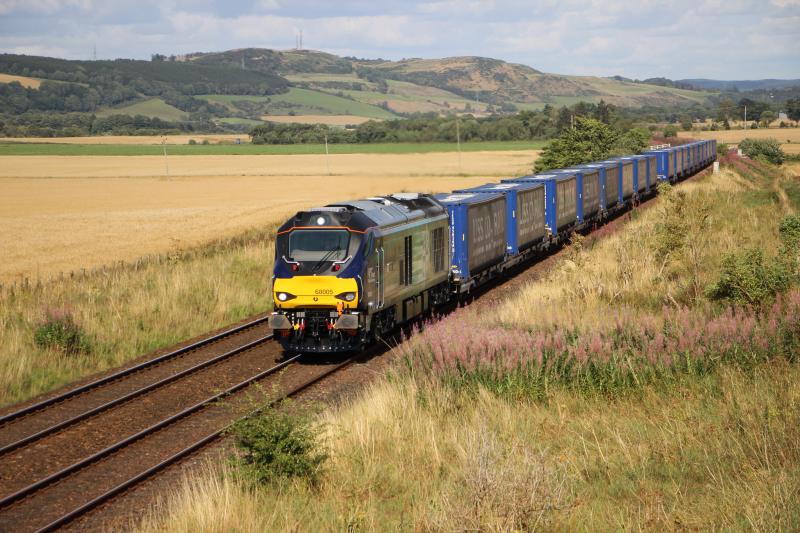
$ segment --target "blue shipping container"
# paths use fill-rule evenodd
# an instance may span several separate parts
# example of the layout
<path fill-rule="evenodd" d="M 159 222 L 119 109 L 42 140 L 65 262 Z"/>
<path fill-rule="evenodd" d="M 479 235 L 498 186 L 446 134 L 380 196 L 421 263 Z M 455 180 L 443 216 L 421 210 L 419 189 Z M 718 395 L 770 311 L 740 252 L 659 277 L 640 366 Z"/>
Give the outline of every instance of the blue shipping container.
<path fill-rule="evenodd" d="M 506 218 L 507 230 L 507 252 L 512 255 L 541 242 L 546 235 L 545 217 L 544 184 L 533 182 L 518 182 L 516 183 L 490 183 L 466 189 L 456 190 L 455 193 L 466 192 L 471 192 L 503 194 L 507 197 L 507 214 Z"/>
<path fill-rule="evenodd" d="M 505 240 L 506 230 L 506 196 L 502 194 L 480 193 L 446 193 L 433 196 L 447 208 L 450 221 L 450 243 L 451 271 L 455 281 L 467 280 L 504 259 L 506 248 Z"/>
<path fill-rule="evenodd" d="M 577 223 L 577 177 L 575 173 L 552 173 L 532 175 L 517 178 L 502 180 L 503 183 L 524 182 L 540 182 L 544 184 L 545 198 L 545 220 L 550 233 L 555 235 L 572 227 Z"/>

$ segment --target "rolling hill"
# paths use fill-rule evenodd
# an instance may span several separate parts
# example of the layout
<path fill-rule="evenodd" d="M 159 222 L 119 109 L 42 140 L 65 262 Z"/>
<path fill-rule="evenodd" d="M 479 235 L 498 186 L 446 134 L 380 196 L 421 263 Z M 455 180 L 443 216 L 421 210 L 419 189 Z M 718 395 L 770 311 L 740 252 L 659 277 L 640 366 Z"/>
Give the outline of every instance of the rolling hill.
<path fill-rule="evenodd" d="M 248 48 L 209 53 L 199 52 L 177 57 L 153 56 L 153 60 L 75 61 L 44 57 L 0 54 L 0 102 L 3 114 L 66 112 L 91 113 L 99 117 L 114 115 L 141 115 L 173 123 L 192 123 L 205 130 L 212 121 L 221 127 L 246 129 L 265 121 L 295 121 L 349 125 L 367 119 L 392 119 L 415 113 L 470 113 L 478 115 L 574 104 L 581 101 L 596 103 L 602 100 L 621 107 L 655 106 L 677 108 L 704 102 L 715 93 L 631 81 L 623 78 L 605 78 L 544 73 L 529 66 L 490 58 L 471 56 L 436 59 L 368 60 L 309 50 L 278 50 Z"/>
<path fill-rule="evenodd" d="M 691 85 L 696 88 L 712 90 L 723 90 L 727 91 L 732 90 L 746 91 L 768 89 L 782 89 L 792 87 L 800 86 L 800 79 L 772 79 L 750 80 L 724 80 L 702 79 L 685 79 L 676 81 Z"/>
<path fill-rule="evenodd" d="M 276 74 L 308 88 L 320 91 L 347 91 L 347 96 L 369 103 L 385 103 L 384 107 L 400 112 L 430 111 L 441 112 L 449 107 L 462 108 L 468 103 L 481 112 L 488 104 L 499 106 L 509 104 L 521 107 L 540 107 L 548 103 L 556 105 L 581 101 L 597 102 L 601 99 L 624 107 L 639 107 L 647 105 L 687 106 L 708 99 L 709 93 L 595 77 L 566 76 L 541 72 L 529 66 L 490 58 L 472 56 L 437 59 L 371 60 L 339 57 L 328 53 L 308 50 L 282 51 L 248 48 L 222 52 L 190 54 L 181 59 L 187 62 L 210 66 L 226 65 Z M 440 92 L 426 91 L 422 88 L 435 88 Z"/>

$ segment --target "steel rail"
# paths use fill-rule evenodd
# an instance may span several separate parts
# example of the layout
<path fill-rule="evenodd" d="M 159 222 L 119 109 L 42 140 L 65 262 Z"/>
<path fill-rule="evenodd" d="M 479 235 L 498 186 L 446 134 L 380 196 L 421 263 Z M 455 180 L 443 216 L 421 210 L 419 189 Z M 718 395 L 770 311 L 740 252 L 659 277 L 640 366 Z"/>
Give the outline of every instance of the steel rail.
<path fill-rule="evenodd" d="M 213 403 L 245 387 L 253 382 L 261 379 L 285 367 L 299 359 L 303 354 L 298 354 L 229 388 L 175 414 L 93 454 L 15 492 L 0 499 L 0 509 L 7 507 L 11 504 L 65 477 L 74 473 L 88 465 L 137 441 L 171 424 L 176 421 L 196 412 Z"/>
<path fill-rule="evenodd" d="M 97 414 L 158 388 L 239 354 L 272 339 L 274 335 L 270 334 L 241 346 L 150 384 L 63 421 L 1 447 L 0 448 L 0 455 L 7 453 Z"/>
<path fill-rule="evenodd" d="M 67 524 L 96 507 L 134 486 L 150 476 L 192 454 L 222 436 L 233 424 L 229 424 L 221 429 L 215 431 L 144 471 L 112 488 L 88 502 L 69 512 L 36 531 L 42 533 L 54 531 Z M 282 397 L 269 402 L 266 407 L 271 407 L 283 400 L 295 395 L 305 389 L 353 362 L 355 356 L 338 364 L 334 367 L 282 395 Z M 250 416 L 262 410 L 258 409 L 247 415 Z"/>
<path fill-rule="evenodd" d="M 269 318 L 263 317 L 222 332 L 160 356 L 102 378 L 23 408 L 0 417 L 0 425 L 4 424 L 83 393 L 146 368 L 176 357 L 226 337 L 266 322 Z"/>

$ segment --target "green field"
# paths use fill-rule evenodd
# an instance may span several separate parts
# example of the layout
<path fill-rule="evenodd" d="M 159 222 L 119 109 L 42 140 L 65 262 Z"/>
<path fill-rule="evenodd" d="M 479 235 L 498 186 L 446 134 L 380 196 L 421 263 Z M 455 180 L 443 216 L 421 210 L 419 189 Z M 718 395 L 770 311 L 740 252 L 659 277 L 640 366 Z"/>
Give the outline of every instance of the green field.
<path fill-rule="evenodd" d="M 269 114 L 286 114 L 290 111 L 311 115 L 317 114 L 330 115 L 356 115 L 371 118 L 387 119 L 396 118 L 393 114 L 381 108 L 372 105 L 343 98 L 335 95 L 307 89 L 293 88 L 288 93 L 276 95 L 271 98 Z"/>
<path fill-rule="evenodd" d="M 258 126 L 264 124 L 264 121 L 252 119 L 236 117 L 225 117 L 220 119 L 217 119 L 217 121 L 224 124 L 235 125 L 239 125 Z"/>
<path fill-rule="evenodd" d="M 107 117 L 113 115 L 122 114 L 134 116 L 141 115 L 153 118 L 158 118 L 167 121 L 173 122 L 187 120 L 188 114 L 175 107 L 168 104 L 160 98 L 153 98 L 121 107 L 109 108 L 104 109 L 97 112 L 95 116 L 102 117 Z"/>
<path fill-rule="evenodd" d="M 163 155 L 162 145 L 111 145 L 89 144 L 27 143 L 0 143 L 0 156 L 47 156 L 51 155 L 72 156 L 118 156 Z M 325 152 L 325 145 L 315 144 L 273 145 L 205 145 L 167 145 L 168 155 L 273 155 L 320 154 Z M 333 154 L 376 153 L 424 153 L 457 151 L 457 146 L 453 143 L 376 143 L 374 144 L 329 144 L 329 152 Z M 461 143 L 461 150 L 465 152 L 484 151 L 531 150 L 542 148 L 546 141 L 489 141 L 481 142 Z"/>
<path fill-rule="evenodd" d="M 233 111 L 237 111 L 232 102 L 245 101 L 264 105 L 265 114 L 278 115 L 286 115 L 293 113 L 300 115 L 355 115 L 369 118 L 384 119 L 396 118 L 395 115 L 383 109 L 368 103 L 356 101 L 340 97 L 330 93 L 313 90 L 297 88 L 292 88 L 287 93 L 268 96 L 234 95 L 204 95 L 199 97 L 209 101 L 225 105 Z"/>

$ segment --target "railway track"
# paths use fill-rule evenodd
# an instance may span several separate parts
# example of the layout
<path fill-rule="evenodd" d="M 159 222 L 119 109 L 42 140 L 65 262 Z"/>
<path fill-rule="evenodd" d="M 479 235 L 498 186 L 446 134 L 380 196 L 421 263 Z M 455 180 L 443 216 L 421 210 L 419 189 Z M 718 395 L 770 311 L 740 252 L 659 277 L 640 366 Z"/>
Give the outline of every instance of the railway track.
<path fill-rule="evenodd" d="M 270 336 L 263 335 L 170 374 L 68 419 L 6 444 L 0 469 L 0 530 L 29 531 L 48 531 L 59 528 L 136 485 L 145 479 L 218 440 L 232 423 L 248 411 L 247 390 L 259 395 L 265 389 L 283 391 L 272 402 L 294 395 L 351 363 L 352 359 L 325 364 L 299 366 L 296 372 L 285 372 L 299 360 L 300 355 L 281 360 L 278 345 L 267 342 Z M 147 402 L 148 397 L 162 394 L 162 400 L 181 388 L 194 388 L 195 394 L 186 394 L 182 401 L 171 405 L 172 411 L 153 416 L 145 427 L 138 427 L 130 417 L 132 412 L 144 415 L 154 402 Z M 258 363 L 275 356 L 275 364 L 263 369 Z M 216 383 L 212 393 L 201 384 Z M 33 411 L 39 412 L 59 403 L 57 401 Z M 31 464 L 42 464 L 45 468 L 31 468 Z M 9 420 L 24 419 L 27 414 Z"/>

